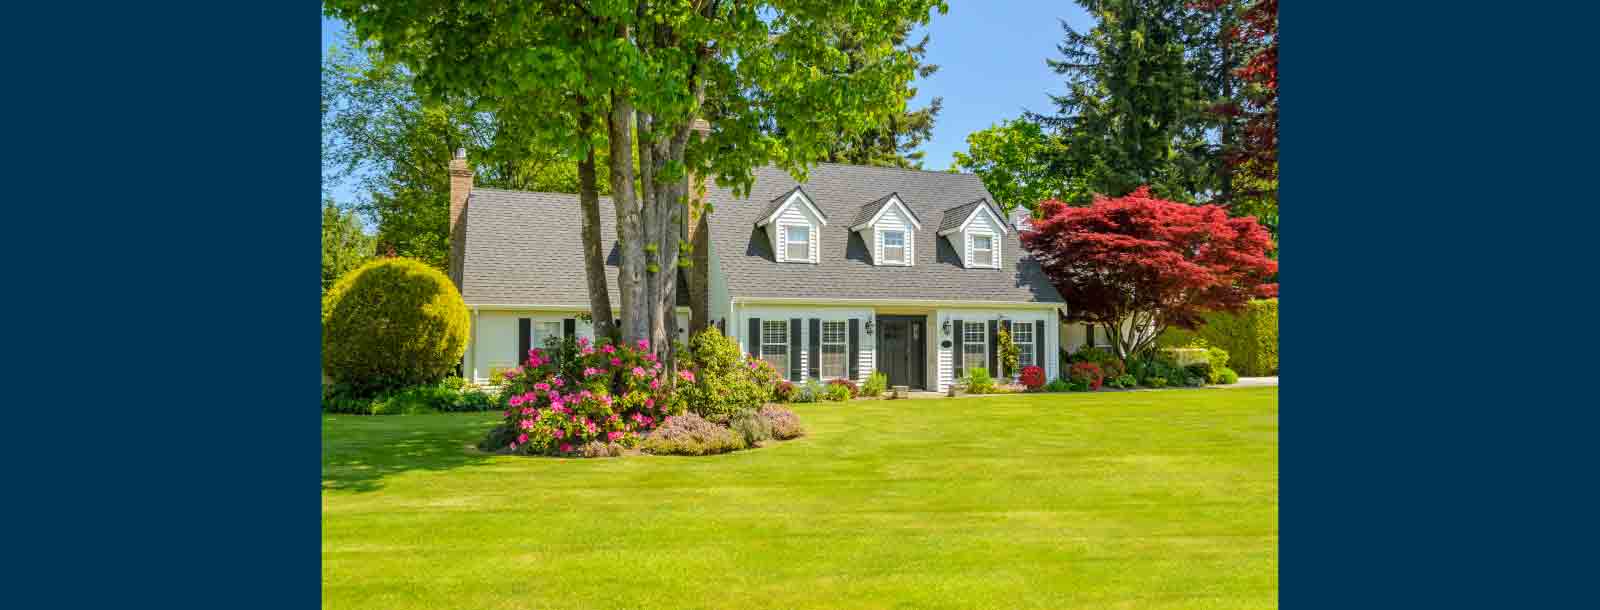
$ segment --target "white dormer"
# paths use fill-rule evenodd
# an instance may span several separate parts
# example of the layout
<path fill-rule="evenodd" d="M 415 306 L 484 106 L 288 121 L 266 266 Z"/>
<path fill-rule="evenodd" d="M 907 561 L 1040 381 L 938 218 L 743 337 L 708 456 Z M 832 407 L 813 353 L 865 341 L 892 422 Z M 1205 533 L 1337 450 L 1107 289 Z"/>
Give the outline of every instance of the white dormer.
<path fill-rule="evenodd" d="M 781 262 L 816 264 L 820 259 L 820 245 L 821 229 L 828 224 L 827 218 L 810 198 L 799 186 L 773 201 L 769 211 L 755 226 L 765 228 L 772 246 L 776 261 Z"/>
<path fill-rule="evenodd" d="M 905 203 L 894 192 L 884 198 L 864 206 L 858 215 L 857 223 L 849 228 L 860 235 L 864 244 L 870 244 L 872 263 L 881 266 L 912 266 L 915 259 L 915 232 L 921 229 L 921 222 Z"/>
<path fill-rule="evenodd" d="M 952 246 L 959 254 L 965 268 L 989 268 L 998 269 L 1002 267 L 1002 249 L 1003 237 L 1009 233 L 1008 225 L 990 202 L 984 199 L 948 210 L 938 235 L 948 238 Z"/>

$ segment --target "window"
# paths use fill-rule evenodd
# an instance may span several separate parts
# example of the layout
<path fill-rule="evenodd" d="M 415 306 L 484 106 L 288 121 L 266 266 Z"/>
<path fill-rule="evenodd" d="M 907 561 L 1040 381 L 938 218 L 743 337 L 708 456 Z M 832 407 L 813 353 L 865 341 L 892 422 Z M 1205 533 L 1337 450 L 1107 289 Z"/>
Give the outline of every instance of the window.
<path fill-rule="evenodd" d="M 760 357 L 773 365 L 783 379 L 788 379 L 789 371 L 789 345 L 788 334 L 789 326 L 786 320 L 764 320 L 762 324 L 761 353 Z"/>
<path fill-rule="evenodd" d="M 786 247 L 785 255 L 787 261 L 800 262 L 809 262 L 809 226 L 803 225 L 790 225 L 785 227 L 786 233 Z"/>
<path fill-rule="evenodd" d="M 821 327 L 819 373 L 824 378 L 848 378 L 847 358 L 848 360 L 847 321 L 822 321 Z"/>
<path fill-rule="evenodd" d="M 532 330 L 531 345 L 534 347 L 545 347 L 549 338 L 553 337 L 559 340 L 563 337 L 563 323 L 560 321 L 539 321 L 533 323 Z"/>
<path fill-rule="evenodd" d="M 993 237 L 986 235 L 978 235 L 973 237 L 973 265 L 978 266 L 995 266 L 993 246 Z"/>
<path fill-rule="evenodd" d="M 893 263 L 902 264 L 906 263 L 905 232 L 897 230 L 895 231 L 885 231 L 883 234 L 883 255 L 885 263 Z"/>
<path fill-rule="evenodd" d="M 968 369 L 975 368 L 988 368 L 987 349 L 987 332 L 986 323 L 979 321 L 969 321 L 962 326 L 963 337 L 963 366 Z"/>
<path fill-rule="evenodd" d="M 1020 322 L 1012 324 L 1012 338 L 1019 351 L 1019 357 L 1018 362 L 1019 368 L 1036 364 L 1034 360 L 1035 353 L 1034 340 L 1034 325 L 1030 322 Z"/>

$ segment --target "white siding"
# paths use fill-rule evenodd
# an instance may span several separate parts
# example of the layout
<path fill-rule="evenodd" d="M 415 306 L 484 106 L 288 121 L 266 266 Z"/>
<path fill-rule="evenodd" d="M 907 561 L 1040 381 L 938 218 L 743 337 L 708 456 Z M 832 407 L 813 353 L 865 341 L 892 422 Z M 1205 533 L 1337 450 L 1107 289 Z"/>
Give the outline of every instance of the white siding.
<path fill-rule="evenodd" d="M 1000 266 L 1002 259 L 1002 227 L 996 222 L 991 214 L 980 211 L 973 219 L 966 229 L 958 233 L 961 237 L 963 257 L 963 264 L 968 267 L 975 267 L 973 260 L 973 236 L 986 235 L 991 237 L 994 251 L 993 258 L 995 268 Z"/>
<path fill-rule="evenodd" d="M 567 318 L 576 318 L 580 312 L 498 310 L 494 311 L 478 311 L 476 320 L 477 324 L 472 330 L 467 352 L 464 357 L 463 376 L 475 383 L 481 384 L 490 381 L 491 370 L 516 367 L 523 359 L 518 353 L 519 330 L 518 318 L 529 318 L 534 325 L 540 322 L 560 322 Z M 578 336 L 593 339 L 593 326 L 580 318 L 576 323 L 575 330 Z M 536 343 L 533 347 L 542 347 Z"/>
<path fill-rule="evenodd" d="M 887 231 L 901 230 L 905 232 L 906 260 L 906 266 L 915 260 L 914 248 L 914 228 L 908 221 L 898 206 L 891 205 L 884 212 L 876 224 L 866 229 L 873 238 L 874 247 L 872 254 L 874 264 L 880 265 L 889 264 L 902 264 L 886 262 L 883 257 L 884 240 L 882 235 Z"/>
<path fill-rule="evenodd" d="M 810 361 L 813 356 L 810 352 L 811 340 L 810 319 L 815 318 L 826 321 L 857 319 L 859 348 L 857 383 L 862 382 L 871 374 L 874 361 L 875 338 L 865 333 L 865 322 L 873 318 L 872 309 L 853 307 L 804 307 L 738 306 L 729 324 L 730 335 L 735 336 L 744 352 L 750 352 L 747 337 L 750 318 L 758 318 L 764 320 L 789 320 L 797 318 L 802 320 L 800 337 L 802 374 L 808 374 Z M 788 377 L 788 371 L 782 371 L 783 376 Z"/>
<path fill-rule="evenodd" d="M 810 246 L 808 250 L 809 258 L 806 262 L 817 263 L 820 252 L 821 223 L 801 201 L 793 200 L 780 213 L 776 220 L 767 225 L 769 236 L 773 243 L 776 260 L 780 262 L 794 262 L 788 260 L 786 244 L 788 226 L 801 225 L 809 227 Z"/>
<path fill-rule="evenodd" d="M 955 377 L 953 351 L 953 336 L 944 334 L 943 327 L 946 320 L 961 320 L 965 323 L 980 323 L 986 326 L 989 320 L 996 320 L 1003 314 L 1014 325 L 1022 323 L 1032 324 L 1042 321 L 1046 330 L 1043 334 L 1045 358 L 1044 367 L 1048 380 L 1059 377 L 1058 333 L 1048 331 L 1057 325 L 1057 316 L 1055 310 L 1030 309 L 964 309 L 948 308 L 938 310 L 935 327 L 939 329 L 938 369 L 937 390 L 942 392 L 946 390 Z M 945 339 L 952 339 L 952 346 L 946 349 L 942 344 Z"/>

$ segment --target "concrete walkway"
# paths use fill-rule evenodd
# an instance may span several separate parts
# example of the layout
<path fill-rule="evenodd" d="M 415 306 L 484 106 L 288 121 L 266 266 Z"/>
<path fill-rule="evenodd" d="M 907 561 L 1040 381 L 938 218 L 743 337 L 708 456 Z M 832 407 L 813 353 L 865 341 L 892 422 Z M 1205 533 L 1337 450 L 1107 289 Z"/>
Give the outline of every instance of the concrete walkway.
<path fill-rule="evenodd" d="M 1208 389 L 1227 389 L 1261 387 L 1275 387 L 1279 385 L 1278 375 L 1268 377 L 1240 377 L 1237 383 L 1229 385 L 1208 385 L 1200 387 Z M 946 393 L 926 391 L 910 391 L 907 398 L 916 399 L 946 398 Z M 1195 388 L 1163 388 L 1159 389 L 1147 388 L 1118 389 L 1106 387 L 1100 390 L 1103 392 L 1144 391 L 1159 391 L 1169 389 L 1197 389 Z M 962 393 L 957 397 L 1010 396 L 1014 396 L 1019 394 L 995 394 L 975 395 Z"/>
<path fill-rule="evenodd" d="M 1257 387 L 1275 387 L 1279 385 L 1279 380 L 1278 376 L 1272 376 L 1268 377 L 1240 377 L 1236 384 L 1225 386 L 1213 386 L 1211 387 L 1234 388 Z"/>

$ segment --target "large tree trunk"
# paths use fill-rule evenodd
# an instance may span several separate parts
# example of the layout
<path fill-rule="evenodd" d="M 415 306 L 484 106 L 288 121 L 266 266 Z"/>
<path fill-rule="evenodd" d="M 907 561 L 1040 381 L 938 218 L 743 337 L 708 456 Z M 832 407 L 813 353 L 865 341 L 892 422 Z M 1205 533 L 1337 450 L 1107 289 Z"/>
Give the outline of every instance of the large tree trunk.
<path fill-rule="evenodd" d="M 598 190 L 594 152 L 591 147 L 578 165 L 580 206 L 582 211 L 582 237 L 591 316 L 596 337 L 617 340 L 617 331 L 611 309 L 605 265 L 605 257 L 601 244 L 601 233 L 598 200 Z M 587 135 L 593 124 L 593 116 L 587 112 L 581 112 L 578 118 L 580 131 Z M 580 106 L 587 107 L 586 100 L 579 99 Z"/>
<path fill-rule="evenodd" d="M 695 228 L 691 237 L 693 248 L 689 269 L 690 309 L 691 309 L 689 331 L 691 337 L 703 331 L 710 325 L 709 314 L 709 237 L 708 218 L 703 205 L 696 206 L 698 218 L 694 224 Z M 698 191 L 698 184 L 690 186 Z"/>
<path fill-rule="evenodd" d="M 642 213 L 634 185 L 633 146 L 632 128 L 634 110 L 628 93 L 613 91 L 608 124 L 612 196 L 617 218 L 617 243 L 620 254 L 618 281 L 620 293 L 620 319 L 618 324 L 621 339 L 630 342 L 648 338 L 643 275 L 645 259 Z"/>

